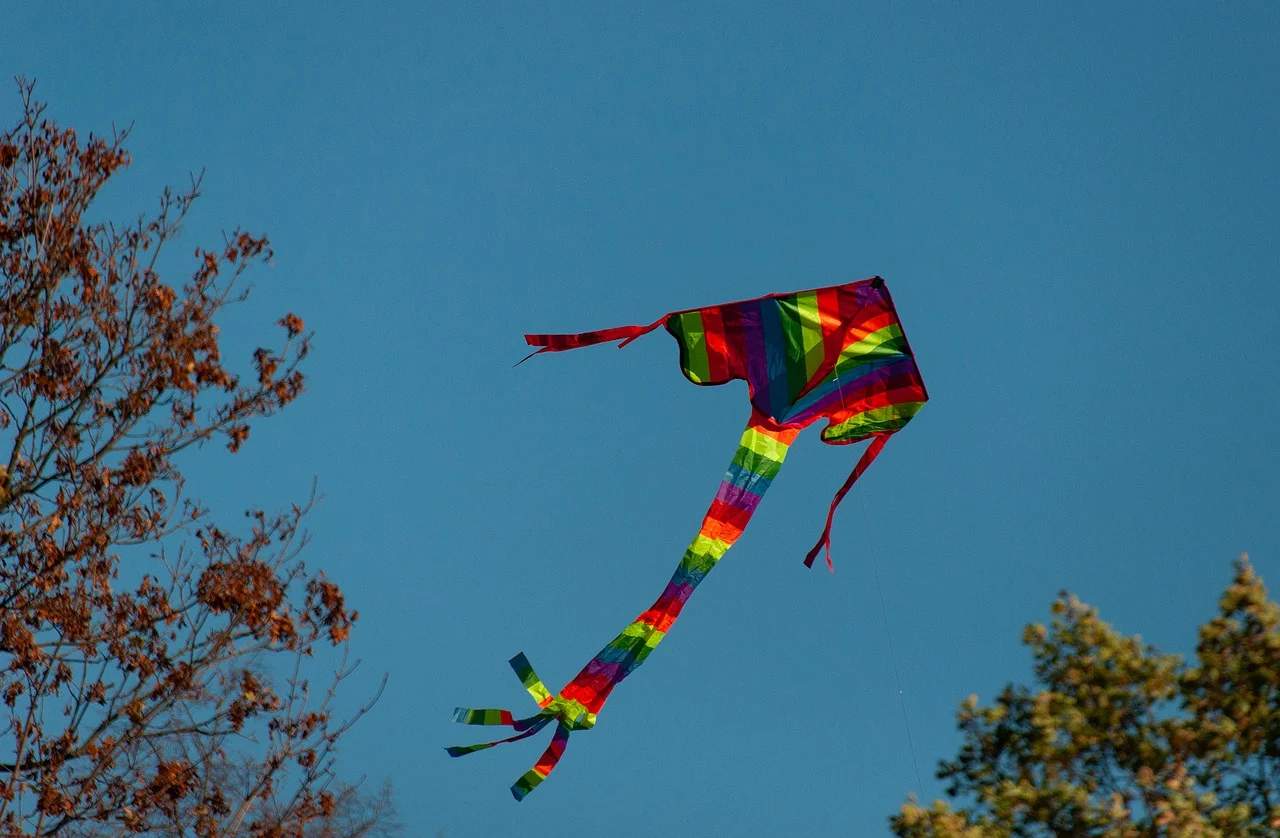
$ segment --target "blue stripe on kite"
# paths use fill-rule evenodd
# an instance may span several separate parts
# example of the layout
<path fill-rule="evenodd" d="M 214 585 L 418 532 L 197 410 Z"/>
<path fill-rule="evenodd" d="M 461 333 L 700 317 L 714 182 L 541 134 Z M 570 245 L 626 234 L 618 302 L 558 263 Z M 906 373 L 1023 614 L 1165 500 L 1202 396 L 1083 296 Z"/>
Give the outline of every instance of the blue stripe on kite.
<path fill-rule="evenodd" d="M 768 403 L 770 416 L 780 420 L 786 412 L 789 404 L 790 390 L 784 335 L 782 330 L 780 306 L 775 299 L 766 299 L 759 302 L 762 332 L 764 338 L 767 370 L 769 381 Z"/>
<path fill-rule="evenodd" d="M 714 561 L 703 568 L 702 556 L 693 552 L 692 549 L 687 549 L 680 564 L 670 580 L 669 585 L 686 586 L 694 588 L 704 579 L 710 568 L 714 566 Z"/>
<path fill-rule="evenodd" d="M 754 494 L 761 496 L 766 492 L 771 483 L 771 479 L 753 472 L 746 468 L 735 463 L 730 465 L 724 477 L 723 482 L 738 488 L 750 491 Z"/>
<path fill-rule="evenodd" d="M 813 389 L 792 406 L 782 421 L 799 421 L 814 413 L 825 411 L 838 395 L 837 389 L 847 398 L 856 390 L 876 380 L 880 380 L 893 375 L 903 369 L 914 368 L 914 360 L 904 355 L 880 359 L 858 366 L 854 375 L 846 375 L 838 378 L 834 376 Z"/>

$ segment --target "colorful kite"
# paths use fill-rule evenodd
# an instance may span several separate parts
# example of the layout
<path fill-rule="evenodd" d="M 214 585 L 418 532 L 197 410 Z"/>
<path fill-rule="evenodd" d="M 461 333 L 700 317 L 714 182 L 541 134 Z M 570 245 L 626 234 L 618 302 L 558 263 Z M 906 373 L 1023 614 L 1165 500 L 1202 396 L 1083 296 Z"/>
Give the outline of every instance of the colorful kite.
<path fill-rule="evenodd" d="M 517 734 L 501 741 L 446 749 L 454 757 L 529 737 L 554 721 L 557 727 L 550 745 L 534 767 L 510 788 L 519 801 L 547 777 L 562 756 L 571 731 L 591 728 L 612 690 L 647 658 L 677 618 L 692 592 L 741 534 L 800 431 L 819 419 L 829 420 L 820 437 L 832 445 L 871 440 L 831 503 L 822 537 L 803 560 L 808 567 L 823 548 L 830 569 L 830 530 L 835 509 L 892 435 L 903 427 L 927 401 L 927 393 L 884 281 L 878 277 L 861 282 L 672 313 L 651 324 L 564 335 L 525 335 L 538 354 L 615 341 L 622 346 L 662 325 L 679 341 L 682 371 L 694 384 L 717 385 L 739 378 L 747 381 L 752 409 L 746 430 L 699 531 L 660 598 L 610 643 L 556 696 L 545 687 L 521 652 L 509 662 L 541 711 L 517 720 L 509 710 L 457 708 L 454 718 L 458 723 L 511 726 Z"/>

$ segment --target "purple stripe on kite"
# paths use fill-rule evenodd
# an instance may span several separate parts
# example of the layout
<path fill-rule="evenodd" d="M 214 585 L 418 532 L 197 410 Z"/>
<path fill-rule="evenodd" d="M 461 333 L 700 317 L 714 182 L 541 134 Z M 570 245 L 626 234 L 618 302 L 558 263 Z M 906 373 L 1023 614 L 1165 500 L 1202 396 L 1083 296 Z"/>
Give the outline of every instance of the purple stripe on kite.
<path fill-rule="evenodd" d="M 887 297 L 887 288 L 883 281 L 858 282 L 854 288 L 854 294 L 859 306 L 864 308 L 872 304 L 884 301 Z"/>
<path fill-rule="evenodd" d="M 892 391 L 916 386 L 919 382 L 913 371 L 897 368 L 887 370 L 883 373 L 863 379 L 851 386 L 842 388 L 843 398 L 854 405 L 861 401 L 869 399 L 879 394 L 887 394 Z M 877 408 L 863 407 L 863 411 Z M 883 408 L 888 405 L 878 405 Z"/>
<path fill-rule="evenodd" d="M 765 343 L 762 329 L 760 304 L 740 306 L 743 337 L 746 353 L 748 380 L 752 395 L 752 401 L 763 414 L 770 415 L 770 385 Z"/>
<path fill-rule="evenodd" d="M 639 654 L 645 647 L 640 645 L 623 650 L 625 654 L 615 662 L 607 666 L 614 668 L 610 671 L 609 678 L 615 685 L 626 677 L 640 665 Z M 600 672 L 607 671 L 603 667 Z"/>
<path fill-rule="evenodd" d="M 558 726 L 556 731 L 553 735 L 552 741 L 548 751 L 556 761 L 562 756 L 567 744 L 569 736 L 569 730 L 563 723 Z"/>
<path fill-rule="evenodd" d="M 847 394 L 849 385 L 857 386 L 859 382 L 871 379 L 878 371 L 889 368 L 895 371 L 906 369 L 914 370 L 914 362 L 905 356 L 895 355 L 859 365 L 852 371 L 841 377 L 833 377 L 817 386 L 802 397 L 793 407 L 789 418 L 804 413 L 811 413 L 815 403 L 836 392 L 837 383 Z"/>
<path fill-rule="evenodd" d="M 693 591 L 696 585 L 687 583 L 683 584 L 679 583 L 673 578 L 668 584 L 662 595 L 652 608 L 658 609 L 663 602 L 674 600 L 686 602 Z"/>
<path fill-rule="evenodd" d="M 523 731 L 532 728 L 539 729 L 549 721 L 548 717 L 540 715 L 514 720 L 510 727 L 517 731 Z"/>
<path fill-rule="evenodd" d="M 823 392 L 811 403 L 806 403 L 803 408 L 786 417 L 787 422 L 798 423 L 815 415 L 820 415 L 828 412 L 843 400 L 855 401 L 859 391 L 915 369 L 913 358 L 903 357 L 879 366 L 857 378 L 841 378 L 838 390 L 834 385 L 834 380 L 830 383 L 831 389 Z"/>
<path fill-rule="evenodd" d="M 743 487 L 737 486 L 723 481 L 715 497 L 726 504 L 751 513 L 755 512 L 761 500 L 761 496 Z"/>
<path fill-rule="evenodd" d="M 589 675 L 604 675 L 609 681 L 617 681 L 619 671 L 625 669 L 626 660 L 629 656 L 629 650 L 617 650 L 616 660 L 609 660 L 603 657 L 605 650 L 596 656 L 587 666 L 584 672 Z M 614 647 L 607 647 L 613 650 Z"/>
<path fill-rule="evenodd" d="M 617 678 L 620 680 L 626 677 L 639 666 L 642 661 L 639 658 L 638 650 L 634 650 L 629 659 L 622 662 L 620 672 Z"/>

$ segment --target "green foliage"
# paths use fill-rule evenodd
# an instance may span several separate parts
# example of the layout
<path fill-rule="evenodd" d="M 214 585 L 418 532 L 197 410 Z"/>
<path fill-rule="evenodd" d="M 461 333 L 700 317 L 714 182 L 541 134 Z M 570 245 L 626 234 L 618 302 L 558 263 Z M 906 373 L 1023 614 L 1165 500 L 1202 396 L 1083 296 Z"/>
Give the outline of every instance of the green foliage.
<path fill-rule="evenodd" d="M 967 803 L 959 808 L 938 800 L 928 809 L 909 802 L 890 822 L 899 838 L 1011 838 L 1015 836 L 1097 836 L 1101 838 L 1274 836 L 1280 834 L 1280 610 L 1243 554 L 1219 605 L 1220 614 L 1199 629 L 1197 666 L 1119 633 L 1099 618 L 1097 610 L 1066 594 L 1052 605 L 1052 624 L 1027 626 L 1023 640 L 1033 650 L 1036 689 L 1009 684 L 990 706 L 980 706 L 975 696 L 963 702 L 957 717 L 964 741 L 956 759 L 939 764 L 938 777 L 948 782 L 947 794 Z"/>

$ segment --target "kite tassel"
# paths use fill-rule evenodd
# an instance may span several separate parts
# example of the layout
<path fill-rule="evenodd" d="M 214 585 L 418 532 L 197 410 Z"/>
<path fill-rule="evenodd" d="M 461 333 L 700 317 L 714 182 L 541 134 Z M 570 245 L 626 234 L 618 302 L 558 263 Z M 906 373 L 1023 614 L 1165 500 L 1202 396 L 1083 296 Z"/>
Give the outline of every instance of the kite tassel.
<path fill-rule="evenodd" d="M 528 719 L 517 720 L 511 726 L 515 729 L 524 731 L 514 736 L 490 742 L 466 746 L 452 746 L 445 749 L 451 757 L 460 757 L 498 745 L 521 740 L 529 737 L 540 731 L 552 719 L 539 714 Z M 471 710 L 464 708 L 456 708 L 454 717 L 454 721 L 470 724 L 490 724 L 490 722 L 476 721 L 471 720 L 472 714 L 491 712 L 495 711 Z"/>
<path fill-rule="evenodd" d="M 521 776 L 509 789 L 517 802 L 522 801 L 524 797 L 548 777 L 564 753 L 573 724 L 561 719 L 550 743 L 534 767 Z"/>
<path fill-rule="evenodd" d="M 811 568 L 818 553 L 825 548 L 826 562 L 830 572 L 834 573 L 834 567 L 830 552 L 830 536 L 834 514 L 837 508 L 854 484 L 880 453 L 892 433 L 883 433 L 875 436 L 870 444 L 864 451 L 846 480 L 835 495 L 830 506 L 824 529 L 820 538 L 804 559 L 804 565 Z"/>
<path fill-rule="evenodd" d="M 556 730 L 549 745 L 535 765 L 511 786 L 512 795 L 518 802 L 548 777 L 563 755 L 571 730 L 591 728 L 595 723 L 595 715 L 579 702 L 553 696 L 533 670 L 524 654 L 520 653 L 510 660 L 509 664 L 542 710 L 536 715 L 516 720 L 510 711 L 502 709 L 482 709 L 456 708 L 454 715 L 454 722 L 477 725 L 500 725 L 510 727 L 517 731 L 516 735 L 495 741 L 466 746 L 452 746 L 445 749 L 450 757 L 460 757 L 499 745 L 524 739 L 536 734 L 553 721 L 557 722 Z"/>

